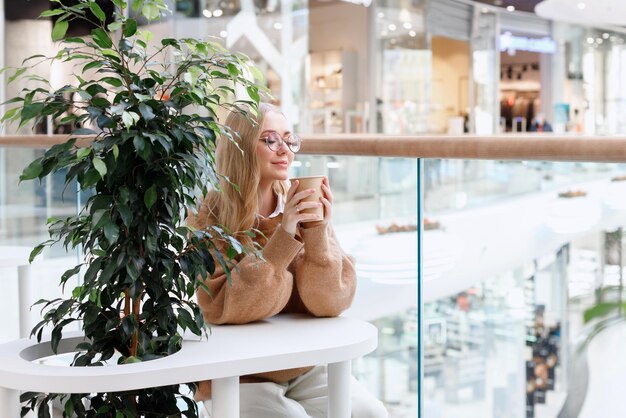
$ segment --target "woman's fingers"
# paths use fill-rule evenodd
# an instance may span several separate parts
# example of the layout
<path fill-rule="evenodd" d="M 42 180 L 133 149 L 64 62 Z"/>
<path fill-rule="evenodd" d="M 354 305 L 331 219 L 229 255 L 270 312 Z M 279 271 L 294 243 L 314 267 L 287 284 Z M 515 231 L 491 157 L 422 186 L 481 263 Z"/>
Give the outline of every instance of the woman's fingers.
<path fill-rule="evenodd" d="M 291 184 L 291 186 L 288 191 L 286 196 L 286 200 L 287 202 L 292 198 L 296 191 L 299 184 L 299 180 L 294 180 Z"/>
<path fill-rule="evenodd" d="M 306 209 L 317 208 L 322 206 L 322 202 L 310 201 L 300 201 L 299 203 L 295 205 L 297 211 L 300 212 Z"/>
<path fill-rule="evenodd" d="M 321 200 L 322 203 L 325 209 L 325 217 L 328 221 L 331 217 L 332 213 L 332 204 L 330 200 L 326 198 L 322 197 Z"/>
<path fill-rule="evenodd" d="M 331 190 L 328 184 L 324 183 L 322 185 L 322 189 L 323 193 L 325 196 L 329 201 L 332 205 L 333 198 L 333 195 Z"/>
<path fill-rule="evenodd" d="M 291 198 L 288 198 L 286 203 L 295 205 L 297 204 L 305 198 L 314 194 L 314 189 L 306 189 L 304 190 L 294 194 Z"/>

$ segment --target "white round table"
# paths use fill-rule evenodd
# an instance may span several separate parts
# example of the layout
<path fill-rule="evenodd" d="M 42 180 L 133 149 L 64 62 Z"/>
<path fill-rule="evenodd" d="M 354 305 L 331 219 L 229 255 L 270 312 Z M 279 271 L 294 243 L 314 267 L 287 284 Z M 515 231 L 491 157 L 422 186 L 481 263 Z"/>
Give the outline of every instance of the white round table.
<path fill-rule="evenodd" d="M 35 360 L 52 355 L 48 340 L 39 344 L 32 340 L 23 339 L 0 345 L 0 417 L 19 417 L 19 391 L 33 391 L 49 393 L 88 393 L 129 390 L 208 380 L 212 380 L 213 418 L 234 418 L 239 416 L 239 376 L 277 370 L 324 364 L 328 364 L 329 394 L 329 418 L 349 418 L 351 413 L 350 404 L 350 388 L 351 360 L 373 351 L 377 345 L 377 328 L 367 322 L 343 317 L 331 318 L 314 318 L 307 315 L 277 315 L 267 320 L 245 325 L 212 326 L 208 339 L 186 334 L 181 351 L 162 359 L 140 363 L 96 367 L 67 367 L 38 364 Z M 82 337 L 68 334 L 59 345 L 59 353 L 71 352 Z"/>

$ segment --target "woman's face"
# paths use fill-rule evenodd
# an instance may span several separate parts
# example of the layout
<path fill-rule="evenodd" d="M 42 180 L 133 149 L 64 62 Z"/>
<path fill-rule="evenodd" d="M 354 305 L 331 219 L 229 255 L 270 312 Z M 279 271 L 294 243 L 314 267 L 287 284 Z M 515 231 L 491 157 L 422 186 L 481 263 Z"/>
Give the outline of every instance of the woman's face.
<path fill-rule="evenodd" d="M 289 168 L 294 158 L 294 154 L 284 142 L 277 152 L 271 150 L 263 139 L 272 131 L 276 132 L 284 138 L 290 131 L 286 118 L 280 112 L 270 111 L 265 114 L 260 137 L 257 140 L 257 146 L 256 150 L 258 163 L 259 163 L 261 179 L 261 184 L 267 184 L 277 180 L 287 180 Z"/>

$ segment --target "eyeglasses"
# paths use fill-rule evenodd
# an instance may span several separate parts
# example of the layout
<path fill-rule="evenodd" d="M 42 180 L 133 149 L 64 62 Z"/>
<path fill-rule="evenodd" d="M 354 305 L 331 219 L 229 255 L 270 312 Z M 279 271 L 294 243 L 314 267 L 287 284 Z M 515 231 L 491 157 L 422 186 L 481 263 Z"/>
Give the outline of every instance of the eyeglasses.
<path fill-rule="evenodd" d="M 263 141 L 267 144 L 269 149 L 275 152 L 279 151 L 285 143 L 292 152 L 295 153 L 299 151 L 301 146 L 301 138 L 297 135 L 293 133 L 288 134 L 283 138 L 278 132 L 272 131 L 259 139 Z"/>

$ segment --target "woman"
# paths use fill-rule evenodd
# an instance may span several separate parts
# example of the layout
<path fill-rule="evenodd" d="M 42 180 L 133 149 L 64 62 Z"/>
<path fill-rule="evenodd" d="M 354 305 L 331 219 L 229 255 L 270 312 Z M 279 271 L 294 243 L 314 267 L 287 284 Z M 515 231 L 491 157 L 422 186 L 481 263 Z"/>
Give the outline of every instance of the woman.
<path fill-rule="evenodd" d="M 232 111 L 225 124 L 233 133 L 233 140 L 219 138 L 217 146 L 217 171 L 239 187 L 238 191 L 224 180 L 221 193 L 211 192 L 196 214 L 188 222 L 199 230 L 215 224 L 223 225 L 231 231 L 244 231 L 255 227 L 262 232 L 253 239 L 243 233 L 236 237 L 249 246 L 257 243 L 262 249 L 263 260 L 253 255 L 247 255 L 236 259 L 237 269 L 232 271 L 232 287 L 228 283 L 226 275 L 219 265 L 207 283 L 211 295 L 200 288 L 196 294 L 206 322 L 213 324 L 242 324 L 264 319 L 282 312 L 305 313 L 318 317 L 337 316 L 351 304 L 357 284 L 353 260 L 341 250 L 330 224 L 333 198 L 327 179 L 322 186 L 323 197 L 317 202 L 303 202 L 303 198 L 312 194 L 312 189 L 296 193 L 297 181 L 288 188 L 288 170 L 300 145 L 300 138 L 290 132 L 287 120 L 277 107 L 262 103 L 257 117 Z M 249 418 L 327 417 L 327 378 L 325 365 L 270 372 L 242 377 L 240 381 L 241 416 Z M 352 387 L 352 416 L 360 418 L 385 418 L 387 413 L 382 405 L 353 378 Z M 196 393 L 196 400 L 210 399 L 210 381 L 201 382 Z M 302 213 L 303 208 L 324 207 L 324 216 Z M 256 119 L 256 124 L 251 123 L 249 118 Z"/>

